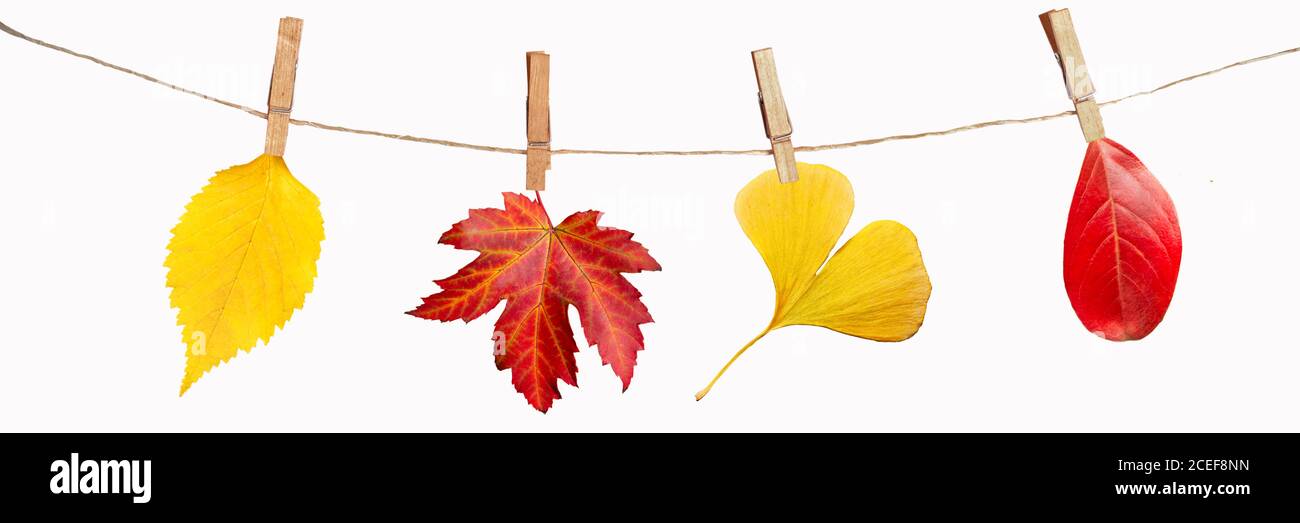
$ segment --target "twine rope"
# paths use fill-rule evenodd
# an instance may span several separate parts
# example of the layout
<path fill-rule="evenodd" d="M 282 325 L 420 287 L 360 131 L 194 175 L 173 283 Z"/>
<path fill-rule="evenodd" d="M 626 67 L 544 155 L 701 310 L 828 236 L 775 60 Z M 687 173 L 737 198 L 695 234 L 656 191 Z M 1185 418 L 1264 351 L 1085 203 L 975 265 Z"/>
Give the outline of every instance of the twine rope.
<path fill-rule="evenodd" d="M 991 127 L 1023 124 L 1047 121 L 1074 115 L 1076 111 L 1068 110 L 1057 113 L 1023 118 L 989 120 L 946 129 L 877 137 L 854 141 L 819 145 L 795 146 L 795 152 L 813 152 L 854 148 L 889 142 L 949 135 Z M 267 118 L 267 112 L 176 85 L 143 73 L 21 33 L 0 21 L 0 30 L 21 40 L 115 70 L 170 89 L 235 109 L 263 119 Z M 488 152 L 525 155 L 526 149 L 466 143 L 443 139 L 348 127 L 309 120 L 290 118 L 290 124 L 330 131 Z M 771 149 L 651 150 L 555 149 L 553 155 L 665 156 L 705 156 L 772 155 Z M 1300 46 L 1243 60 L 1174 80 L 1154 88 L 1098 103 L 1099 106 L 1109 106 L 1133 99 L 1148 96 L 1184 83 L 1210 76 L 1235 68 L 1284 56 L 1300 51 Z"/>

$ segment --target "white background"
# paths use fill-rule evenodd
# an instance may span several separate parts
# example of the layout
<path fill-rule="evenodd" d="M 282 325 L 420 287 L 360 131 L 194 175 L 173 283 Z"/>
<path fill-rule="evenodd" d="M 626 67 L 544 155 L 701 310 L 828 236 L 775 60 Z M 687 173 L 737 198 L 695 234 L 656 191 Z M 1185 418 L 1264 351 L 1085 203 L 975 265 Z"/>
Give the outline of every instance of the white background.
<path fill-rule="evenodd" d="M 402 314 L 475 254 L 436 244 L 438 235 L 474 207 L 498 206 L 501 191 L 523 191 L 524 158 L 291 127 L 286 158 L 293 172 L 320 197 L 327 230 L 314 293 L 271 343 L 214 370 L 178 399 L 185 353 L 165 285 L 165 247 L 186 203 L 214 172 L 261 153 L 265 121 L 0 34 L 0 429 L 8 431 L 625 431 L 1296 431 L 1299 357 L 1295 341 L 1297 133 L 1300 54 L 1259 63 L 1102 110 L 1109 135 L 1135 151 L 1170 192 L 1181 218 L 1185 249 L 1177 293 L 1162 325 L 1143 341 L 1111 344 L 1086 332 L 1074 316 L 1061 282 L 1062 234 L 1085 143 L 1073 118 L 798 157 L 833 166 L 853 180 L 857 202 L 848 234 L 876 219 L 898 219 L 917 234 L 934 288 L 923 329 L 904 344 L 881 344 L 804 326 L 777 330 L 744 355 L 702 403 L 692 397 L 735 350 L 768 322 L 773 300 L 769 276 L 731 214 L 735 192 L 772 163 L 768 157 L 648 158 L 557 156 L 544 199 L 553 217 L 587 209 L 604 210 L 606 224 L 634 231 L 665 270 L 631 276 L 654 316 L 631 388 L 625 394 L 591 347 L 579 353 L 579 380 L 546 416 L 532 410 L 491 362 L 493 313 L 470 324 L 429 322 Z M 425 4 L 289 2 L 207 5 L 7 2 L 0 19 L 21 31 L 197 90 L 258 107 L 264 106 L 279 16 L 305 18 L 293 116 L 343 125 L 511 147 L 524 146 L 524 51 L 551 52 L 554 145 L 558 148 L 757 148 L 765 146 L 749 51 L 773 46 L 799 146 L 835 142 L 1057 112 L 1070 107 L 1037 15 L 1061 2 L 936 3 L 754 2 L 555 3 L 535 2 Z M 1233 61 L 1300 45 L 1296 3 L 1074 2 L 1072 12 L 1100 99 L 1109 99 Z"/>

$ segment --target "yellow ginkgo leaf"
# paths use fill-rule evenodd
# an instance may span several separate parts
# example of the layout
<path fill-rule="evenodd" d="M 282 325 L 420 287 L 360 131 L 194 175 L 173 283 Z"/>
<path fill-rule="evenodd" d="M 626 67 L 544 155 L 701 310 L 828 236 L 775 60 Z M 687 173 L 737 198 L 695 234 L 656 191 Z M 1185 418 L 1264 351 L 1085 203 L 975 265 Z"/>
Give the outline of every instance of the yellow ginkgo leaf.
<path fill-rule="evenodd" d="M 734 209 L 740 225 L 767 265 L 776 290 L 776 304 L 772 320 L 761 333 L 739 350 L 705 388 L 695 395 L 697 400 L 703 398 L 737 358 L 768 332 L 788 325 L 812 325 L 876 341 L 902 341 L 914 335 L 923 321 L 931 287 L 914 234 L 903 225 L 889 220 L 872 222 L 852 237 L 827 261 L 827 257 L 844 230 L 854 207 L 853 192 L 848 178 L 828 166 L 799 163 L 797 182 L 781 184 L 775 170 L 763 173 L 749 183 L 738 195 Z"/>
<path fill-rule="evenodd" d="M 318 197 L 295 179 L 280 156 L 263 155 L 249 163 L 218 172 L 187 206 L 169 244 L 167 285 L 172 288 L 171 306 L 179 309 L 178 324 L 183 326 L 182 341 L 188 346 L 186 367 L 180 390 L 181 395 L 208 370 L 236 355 L 238 350 L 251 350 L 259 340 L 266 342 L 302 305 L 312 288 L 324 233 Z"/>

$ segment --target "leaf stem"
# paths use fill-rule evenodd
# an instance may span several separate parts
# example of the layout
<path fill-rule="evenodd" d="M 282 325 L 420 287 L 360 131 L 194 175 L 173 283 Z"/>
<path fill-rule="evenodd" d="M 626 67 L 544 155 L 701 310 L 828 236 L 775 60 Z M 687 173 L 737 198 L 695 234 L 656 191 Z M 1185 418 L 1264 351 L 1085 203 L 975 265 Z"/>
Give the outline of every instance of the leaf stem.
<path fill-rule="evenodd" d="M 534 190 L 535 197 L 538 204 L 541 208 L 545 217 L 546 217 L 547 223 L 546 225 L 553 231 L 555 228 L 552 221 L 549 216 L 549 214 L 546 210 L 544 204 L 542 200 L 540 191 Z"/>
<path fill-rule="evenodd" d="M 750 347 L 772 330 L 772 327 L 769 326 L 746 344 L 728 361 L 709 383 L 706 387 L 695 394 L 697 402 L 707 395 L 718 380 L 739 357 Z"/>

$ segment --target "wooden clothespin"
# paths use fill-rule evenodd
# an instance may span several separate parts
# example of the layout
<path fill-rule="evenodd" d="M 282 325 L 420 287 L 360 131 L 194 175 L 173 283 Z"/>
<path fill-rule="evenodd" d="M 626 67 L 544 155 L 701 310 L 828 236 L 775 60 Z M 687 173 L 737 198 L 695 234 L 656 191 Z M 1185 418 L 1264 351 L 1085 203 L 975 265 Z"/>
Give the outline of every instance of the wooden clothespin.
<path fill-rule="evenodd" d="M 765 48 L 751 53 L 759 90 L 758 94 L 760 109 L 762 113 L 766 135 L 770 140 L 778 177 L 781 183 L 790 183 L 798 180 L 793 144 L 791 143 L 792 129 L 776 71 L 772 48 Z"/>
<path fill-rule="evenodd" d="M 303 22 L 300 18 L 284 17 L 280 21 L 274 64 L 268 98 L 267 127 L 265 146 L 265 154 L 276 156 L 283 156 L 285 148 L 293 98 L 299 47 Z"/>
<path fill-rule="evenodd" d="M 1076 113 L 1086 141 L 1091 142 L 1104 137 L 1105 133 L 1100 113 L 1094 96 L 1095 90 L 1087 69 L 1068 8 L 1041 13 L 1040 19 L 1063 75 L 1068 94 L 1075 106 Z"/>
<path fill-rule="evenodd" d="M 527 115 L 526 184 L 527 190 L 545 190 L 546 172 L 551 168 L 551 138 L 549 108 L 549 55 L 541 51 L 533 51 L 526 54 L 527 76 Z"/>

